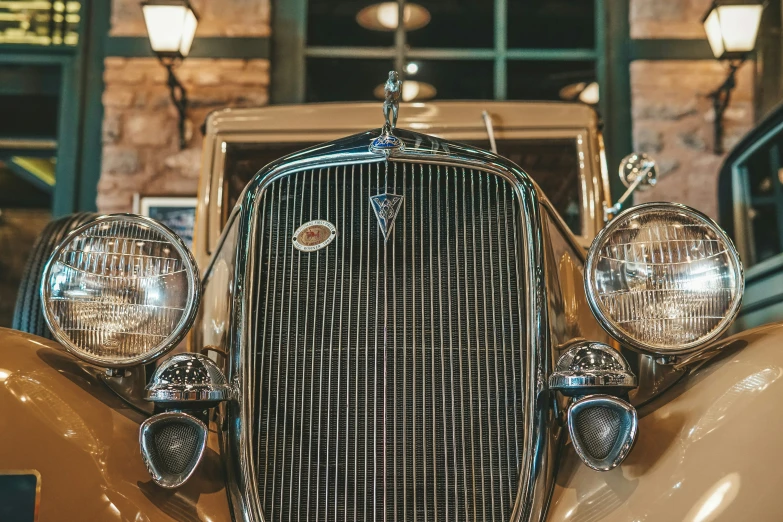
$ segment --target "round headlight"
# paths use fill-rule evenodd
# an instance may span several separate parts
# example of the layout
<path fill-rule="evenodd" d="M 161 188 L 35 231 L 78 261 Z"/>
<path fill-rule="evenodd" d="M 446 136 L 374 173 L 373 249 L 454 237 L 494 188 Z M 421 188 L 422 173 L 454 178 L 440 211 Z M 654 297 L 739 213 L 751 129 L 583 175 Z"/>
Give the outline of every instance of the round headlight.
<path fill-rule="evenodd" d="M 121 367 L 150 362 L 164 354 L 180 342 L 194 321 L 200 295 L 200 282 L 195 262 L 188 248 L 174 232 L 152 219 L 128 214 L 118 214 L 101 217 L 74 230 L 55 250 L 47 264 L 42 281 L 41 294 L 44 317 L 57 340 L 75 355 L 89 362 L 106 367 Z"/>
<path fill-rule="evenodd" d="M 679 354 L 686 353 L 718 337 L 731 323 L 740 307 L 744 284 L 742 266 L 736 250 L 730 239 L 711 219 L 697 211 L 683 205 L 667 203 L 649 203 L 630 208 L 620 214 L 597 235 L 588 253 L 585 278 L 586 293 L 593 313 L 606 330 L 617 339 L 643 352 L 655 354 Z"/>

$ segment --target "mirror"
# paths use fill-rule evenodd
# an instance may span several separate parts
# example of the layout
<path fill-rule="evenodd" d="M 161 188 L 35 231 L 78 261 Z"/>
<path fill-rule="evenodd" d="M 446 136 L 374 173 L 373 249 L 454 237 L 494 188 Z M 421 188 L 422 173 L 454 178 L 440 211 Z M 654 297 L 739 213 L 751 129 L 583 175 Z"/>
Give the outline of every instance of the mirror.
<path fill-rule="evenodd" d="M 646 154 L 642 153 L 632 153 L 621 160 L 619 168 L 619 177 L 627 189 L 614 205 L 609 207 L 604 204 L 604 222 L 607 222 L 618 214 L 623 207 L 623 205 L 637 189 L 644 190 L 657 184 L 658 174 L 655 160 Z"/>
<path fill-rule="evenodd" d="M 646 190 L 650 187 L 655 186 L 658 176 L 656 161 L 645 153 L 631 153 L 621 160 L 619 167 L 619 176 L 621 180 L 626 187 L 631 187 L 637 179 L 641 172 L 645 172 L 644 178 L 637 188 L 640 190 Z"/>

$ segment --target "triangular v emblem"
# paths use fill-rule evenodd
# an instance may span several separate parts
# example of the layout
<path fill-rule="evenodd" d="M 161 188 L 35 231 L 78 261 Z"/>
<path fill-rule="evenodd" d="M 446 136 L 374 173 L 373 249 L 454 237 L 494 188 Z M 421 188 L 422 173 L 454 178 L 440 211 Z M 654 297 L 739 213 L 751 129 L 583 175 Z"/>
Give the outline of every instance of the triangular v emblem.
<path fill-rule="evenodd" d="M 385 241 L 387 241 L 393 229 L 395 219 L 402 205 L 403 200 L 403 196 L 387 193 L 371 196 L 370 200 L 378 221 L 380 229 L 383 234 Z"/>

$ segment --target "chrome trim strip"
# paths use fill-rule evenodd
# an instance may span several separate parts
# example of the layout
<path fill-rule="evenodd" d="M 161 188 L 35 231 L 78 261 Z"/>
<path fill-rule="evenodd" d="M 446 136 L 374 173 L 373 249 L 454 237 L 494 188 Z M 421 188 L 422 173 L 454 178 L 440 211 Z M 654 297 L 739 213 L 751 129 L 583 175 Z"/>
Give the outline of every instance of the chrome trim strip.
<path fill-rule="evenodd" d="M 380 157 L 368 151 L 367 144 L 379 131 L 373 131 L 309 149 L 282 159 L 265 167 L 247 187 L 234 211 L 240 215 L 240 224 L 236 272 L 235 319 L 228 378 L 239 391 L 238 404 L 230 404 L 226 412 L 228 433 L 221 432 L 221 444 L 227 457 L 229 494 L 236 518 L 249 522 L 263 519 L 256 478 L 257 464 L 253 460 L 251 427 L 243 419 L 253 419 L 251 370 L 248 366 L 253 339 L 247 327 L 251 323 L 253 278 L 258 241 L 260 237 L 258 202 L 267 186 L 279 178 L 309 169 L 370 164 L 393 163 L 429 163 L 447 167 L 475 169 L 502 177 L 514 187 L 519 201 L 520 214 L 514 223 L 514 235 L 520 251 L 515 255 L 519 276 L 517 292 L 525 304 L 519 321 L 525 321 L 525 371 L 523 452 L 520 457 L 520 472 L 512 514 L 513 521 L 543 520 L 552 484 L 555 446 L 550 439 L 551 428 L 548 424 L 550 401 L 546 382 L 552 363 L 546 312 L 546 289 L 543 271 L 543 242 L 539 204 L 540 190 L 522 169 L 504 159 L 484 151 L 410 132 L 398 130 L 400 137 L 406 141 L 406 147 L 391 158 Z"/>

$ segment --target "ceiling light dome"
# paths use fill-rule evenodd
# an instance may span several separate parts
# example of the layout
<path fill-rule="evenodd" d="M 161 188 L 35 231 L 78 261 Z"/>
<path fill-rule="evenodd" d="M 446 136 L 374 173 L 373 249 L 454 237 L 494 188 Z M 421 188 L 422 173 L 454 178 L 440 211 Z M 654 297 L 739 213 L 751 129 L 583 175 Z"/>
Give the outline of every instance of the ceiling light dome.
<path fill-rule="evenodd" d="M 436 96 L 437 92 L 436 88 L 429 83 L 409 80 L 403 81 L 402 90 L 402 101 L 404 102 L 430 100 Z M 379 99 L 384 99 L 385 95 L 385 84 L 381 84 L 376 87 L 373 92 L 374 96 Z"/>
<path fill-rule="evenodd" d="M 363 27 L 371 30 L 384 31 L 392 31 L 396 30 L 399 24 L 399 4 L 395 2 L 381 2 L 383 3 L 374 4 L 364 8 L 357 14 L 356 19 L 359 24 Z M 429 11 L 420 5 L 411 3 L 406 3 L 404 7 L 404 27 L 406 31 L 416 30 L 425 27 L 429 22 L 431 18 Z"/>

